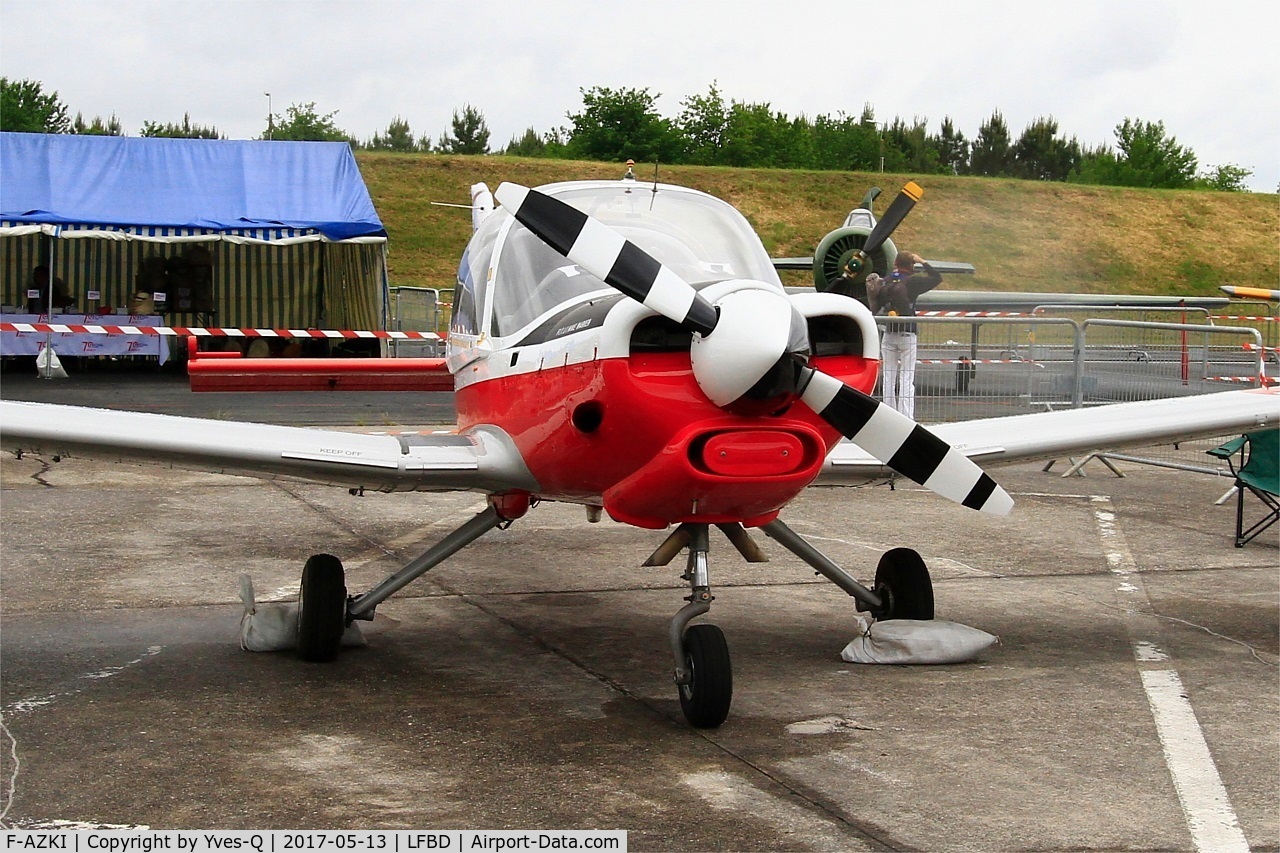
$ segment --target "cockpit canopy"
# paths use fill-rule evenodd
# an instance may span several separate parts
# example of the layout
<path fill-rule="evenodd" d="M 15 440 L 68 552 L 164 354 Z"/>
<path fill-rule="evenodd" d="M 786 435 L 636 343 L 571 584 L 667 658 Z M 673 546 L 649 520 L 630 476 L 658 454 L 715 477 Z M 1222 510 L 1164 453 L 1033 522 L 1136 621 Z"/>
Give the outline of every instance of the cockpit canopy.
<path fill-rule="evenodd" d="M 612 227 L 696 287 L 728 279 L 751 279 L 783 287 L 765 249 L 744 217 L 730 205 L 703 192 L 675 186 L 612 181 L 559 183 L 538 188 Z M 480 225 L 463 256 L 454 302 L 453 331 L 466 335 L 486 331 L 495 339 L 514 335 L 553 308 L 595 292 L 617 292 L 542 242 L 500 207 Z"/>

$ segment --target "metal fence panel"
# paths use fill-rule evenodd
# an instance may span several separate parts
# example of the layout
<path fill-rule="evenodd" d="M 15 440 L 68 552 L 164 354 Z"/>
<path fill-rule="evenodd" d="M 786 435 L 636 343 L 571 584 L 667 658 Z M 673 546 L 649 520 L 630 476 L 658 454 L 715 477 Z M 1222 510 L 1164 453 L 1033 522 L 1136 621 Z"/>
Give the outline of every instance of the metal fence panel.
<path fill-rule="evenodd" d="M 1092 315 L 1109 313 L 1124 320 L 1093 316 L 1051 316 L 1044 310 L 1033 316 L 974 311 L 965 316 L 927 316 L 918 318 L 915 418 L 926 424 L 1047 410 L 1201 394 L 1259 385 L 1280 373 L 1276 347 L 1267 344 L 1257 325 L 1268 322 L 1266 315 L 1211 317 L 1204 311 L 1186 313 L 1196 323 L 1160 322 L 1183 317 L 1182 311 L 1088 311 Z M 1203 453 L 1223 440 L 1211 439 L 1191 445 L 1144 448 L 1138 456 L 1103 454 L 1098 459 L 1137 462 L 1226 475 L 1227 464 Z"/>
<path fill-rule="evenodd" d="M 1070 320 L 983 312 L 983 316 L 927 316 L 914 318 L 918 325 L 915 389 L 915 418 L 925 423 L 937 423 L 1018 414 L 1050 407 L 1073 406 L 1077 400 L 1076 363 L 1078 325 Z"/>
<path fill-rule="evenodd" d="M 391 287 L 391 331 L 437 332 L 439 317 L 439 291 L 433 288 L 409 287 Z M 388 343 L 388 354 L 392 357 L 437 357 L 440 353 L 439 341 L 396 340 Z"/>
<path fill-rule="evenodd" d="M 1263 372 L 1261 337 L 1256 329 L 1205 325 L 1088 319 L 1082 323 L 1085 351 L 1083 361 L 1083 403 L 1092 404 L 1157 399 L 1227 390 L 1231 387 L 1257 387 Z"/>

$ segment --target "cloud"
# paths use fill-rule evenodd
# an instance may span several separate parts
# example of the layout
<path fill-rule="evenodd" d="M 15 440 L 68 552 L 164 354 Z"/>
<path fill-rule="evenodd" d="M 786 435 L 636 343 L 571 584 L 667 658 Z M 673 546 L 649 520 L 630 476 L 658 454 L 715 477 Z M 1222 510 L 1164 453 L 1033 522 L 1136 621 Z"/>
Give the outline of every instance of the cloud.
<path fill-rule="evenodd" d="M 892 5 L 796 0 L 784 4 L 690 0 L 620 4 L 561 0 L 434 0 L 333 0 L 305 5 L 279 0 L 216 3 L 85 0 L 71 4 L 0 0 L 0 75 L 39 80 L 85 117 L 117 115 L 132 135 L 147 121 L 180 121 L 183 113 L 236 139 L 257 136 L 265 129 L 268 97 L 276 113 L 309 101 L 355 137 L 367 140 L 399 115 L 433 140 L 448 129 L 452 112 L 469 103 L 483 111 L 496 146 L 534 126 L 540 133 L 568 123 L 566 114 L 581 109 L 580 89 L 596 86 L 649 88 L 663 113 L 674 118 L 684 97 L 705 93 L 713 80 L 727 99 L 769 104 L 790 115 L 857 114 L 870 102 L 879 120 L 927 118 L 934 130 L 946 115 L 970 138 L 995 110 L 1001 110 L 1014 135 L 1039 116 L 1054 116 L 1062 132 L 1088 145 L 1112 144 L 1114 127 L 1127 117 L 1164 122 L 1168 132 L 1196 152 L 1202 165 L 1233 163 L 1255 171 L 1254 188 L 1274 192 L 1280 177 L 1275 141 L 1280 135 L 1280 60 L 1270 46 L 1280 20 L 1272 4 L 1227 0 L 1214 3 L 1080 0 L 1069 4 L 905 0 Z"/>

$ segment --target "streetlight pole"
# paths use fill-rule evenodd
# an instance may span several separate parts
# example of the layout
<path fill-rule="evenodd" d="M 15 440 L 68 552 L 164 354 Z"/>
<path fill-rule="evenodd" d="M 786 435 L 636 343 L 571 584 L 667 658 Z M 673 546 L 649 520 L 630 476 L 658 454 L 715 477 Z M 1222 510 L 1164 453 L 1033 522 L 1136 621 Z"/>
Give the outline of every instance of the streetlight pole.
<path fill-rule="evenodd" d="M 271 102 L 271 92 L 264 92 L 264 94 L 268 99 L 268 139 L 269 141 L 273 140 L 273 116 Z"/>

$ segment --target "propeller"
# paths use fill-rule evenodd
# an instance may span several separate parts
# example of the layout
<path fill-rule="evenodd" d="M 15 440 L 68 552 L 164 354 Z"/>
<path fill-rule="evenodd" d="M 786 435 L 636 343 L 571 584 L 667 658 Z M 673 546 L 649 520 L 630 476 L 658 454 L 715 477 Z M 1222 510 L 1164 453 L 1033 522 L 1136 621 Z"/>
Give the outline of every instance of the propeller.
<path fill-rule="evenodd" d="M 611 228 L 555 198 L 519 185 L 504 182 L 495 193 L 498 201 L 535 235 L 590 273 L 693 333 L 691 359 L 695 381 L 713 403 L 735 414 L 756 415 L 780 411 L 799 398 L 839 432 L 902 475 L 962 505 L 996 515 L 1008 514 L 1013 503 L 1008 494 L 967 457 L 909 418 L 838 379 L 808 366 L 810 347 L 806 321 L 784 294 L 771 289 L 749 287 L 728 293 L 713 305 L 687 282 Z M 923 191 L 910 182 L 869 236 L 867 246 L 878 247 L 909 212 Z"/>
<path fill-rule="evenodd" d="M 923 195 L 924 190 L 913 181 L 909 181 L 903 188 L 873 228 L 863 245 L 852 252 L 846 264 L 856 278 L 864 279 L 873 269 L 871 255 L 877 251 L 913 208 Z"/>

